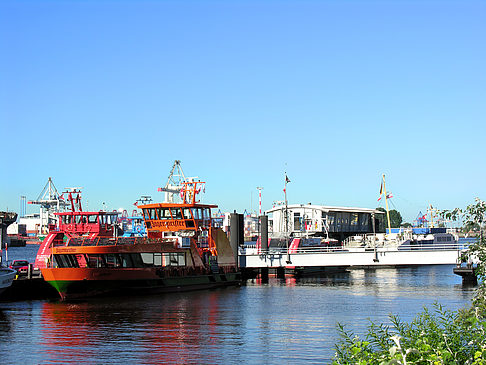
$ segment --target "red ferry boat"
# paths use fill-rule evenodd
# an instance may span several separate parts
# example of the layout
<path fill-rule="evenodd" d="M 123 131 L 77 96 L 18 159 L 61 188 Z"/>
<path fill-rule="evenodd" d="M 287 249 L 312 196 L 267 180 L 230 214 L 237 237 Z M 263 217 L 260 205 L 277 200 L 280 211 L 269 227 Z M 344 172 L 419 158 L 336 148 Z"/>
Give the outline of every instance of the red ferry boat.
<path fill-rule="evenodd" d="M 71 212 L 56 213 L 59 217 L 57 225 L 52 227 L 42 244 L 36 259 L 35 266 L 41 269 L 44 279 L 58 291 L 62 300 L 110 294 L 146 293 L 180 291 L 211 288 L 221 286 L 240 284 L 241 276 L 237 269 L 235 256 L 225 233 L 212 222 L 210 209 L 218 206 L 197 203 L 196 196 L 203 182 L 186 182 L 181 192 L 182 203 L 163 203 L 140 205 L 147 230 L 147 237 L 120 237 L 116 223 L 117 212 L 83 212 L 81 208 L 81 197 L 79 191 L 68 192 L 68 199 L 71 203 Z"/>

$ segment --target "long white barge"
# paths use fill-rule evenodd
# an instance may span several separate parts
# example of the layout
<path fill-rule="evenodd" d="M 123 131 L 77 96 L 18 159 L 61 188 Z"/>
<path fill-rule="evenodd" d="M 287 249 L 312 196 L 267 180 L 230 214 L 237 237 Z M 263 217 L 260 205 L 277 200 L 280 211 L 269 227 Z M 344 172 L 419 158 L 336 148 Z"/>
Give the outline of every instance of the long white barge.
<path fill-rule="evenodd" d="M 284 268 L 307 267 L 354 267 L 371 266 L 375 267 L 384 266 L 434 265 L 439 264 L 456 264 L 461 253 L 466 247 L 462 244 L 433 244 L 431 245 L 387 247 L 368 248 L 358 247 L 344 248 L 340 247 L 314 248 L 303 248 L 293 252 L 288 252 L 285 248 L 270 250 L 266 252 L 260 252 L 254 248 L 240 248 L 239 255 L 239 263 L 241 268 Z"/>

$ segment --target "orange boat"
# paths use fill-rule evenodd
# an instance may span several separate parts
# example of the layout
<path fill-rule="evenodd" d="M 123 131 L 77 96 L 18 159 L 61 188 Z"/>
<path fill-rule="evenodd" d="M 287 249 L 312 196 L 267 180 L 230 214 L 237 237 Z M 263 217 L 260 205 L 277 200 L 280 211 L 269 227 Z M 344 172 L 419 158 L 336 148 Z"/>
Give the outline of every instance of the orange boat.
<path fill-rule="evenodd" d="M 83 212 L 81 208 L 81 199 L 79 191 L 68 192 L 68 199 L 71 203 L 71 212 L 56 213 L 59 217 L 58 224 L 51 229 L 40 247 L 35 266 L 40 268 L 44 279 L 56 289 L 63 300 L 109 294 L 150 293 L 201 289 L 240 284 L 241 276 L 237 269 L 235 254 L 225 233 L 217 227 L 211 218 L 211 209 L 218 206 L 197 203 L 196 197 L 203 182 L 185 182 L 181 194 L 182 203 L 162 203 L 141 205 L 144 221 L 148 232 L 147 237 L 119 237 L 119 229 L 116 223 L 117 212 Z"/>

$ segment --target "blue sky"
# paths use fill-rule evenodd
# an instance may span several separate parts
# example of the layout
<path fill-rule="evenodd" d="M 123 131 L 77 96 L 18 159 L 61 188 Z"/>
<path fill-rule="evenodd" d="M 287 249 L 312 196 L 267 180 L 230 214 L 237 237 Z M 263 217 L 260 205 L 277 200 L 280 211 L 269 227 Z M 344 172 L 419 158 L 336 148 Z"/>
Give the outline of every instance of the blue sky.
<path fill-rule="evenodd" d="M 180 159 L 186 175 L 197 176 L 208 183 L 203 201 L 217 204 L 225 211 L 258 209 L 258 185 L 263 187 L 263 209 L 269 209 L 274 201 L 283 199 L 284 170 L 292 181 L 288 186 L 289 202 L 376 208 L 382 173 L 386 175 L 388 189 L 394 193 L 393 206 L 410 222 L 430 204 L 441 209 L 466 206 L 477 196 L 486 199 L 485 147 L 486 133 L 486 1 L 1 1 L 0 10 L 0 126 L 3 155 L 0 183 L 0 210 L 18 210 L 20 194 L 35 200 L 50 176 L 58 188 L 81 186 L 90 209 L 100 209 L 104 201 L 110 209 L 129 208 L 140 195 L 151 195 L 156 201 L 163 198 L 156 188 L 165 184 L 174 159 Z"/>

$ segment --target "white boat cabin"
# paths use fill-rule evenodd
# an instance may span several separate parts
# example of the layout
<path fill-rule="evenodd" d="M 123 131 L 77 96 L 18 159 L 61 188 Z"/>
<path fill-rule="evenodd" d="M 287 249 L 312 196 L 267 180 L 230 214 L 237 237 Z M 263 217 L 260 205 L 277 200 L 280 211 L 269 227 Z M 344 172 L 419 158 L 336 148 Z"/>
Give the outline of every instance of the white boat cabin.
<path fill-rule="evenodd" d="M 271 214 L 272 228 L 273 235 L 282 235 L 289 234 L 294 237 L 305 236 L 319 236 L 335 238 L 341 240 L 351 235 L 378 232 L 378 216 L 384 213 L 376 209 L 349 207 L 342 207 L 315 205 L 293 204 L 286 207 L 283 205 L 279 205 L 267 211 L 266 214 Z"/>

